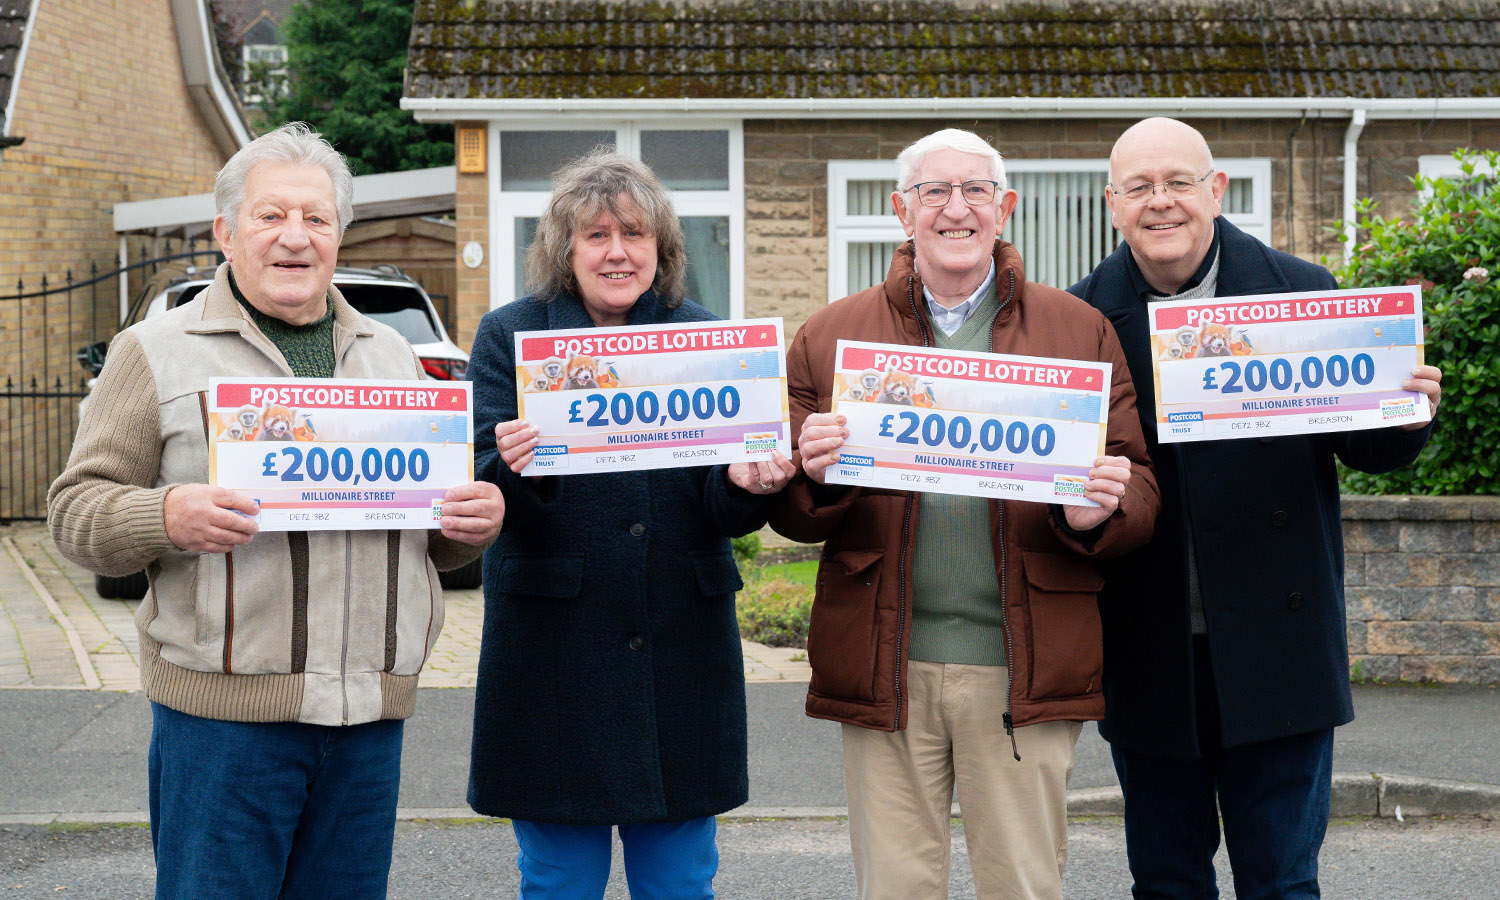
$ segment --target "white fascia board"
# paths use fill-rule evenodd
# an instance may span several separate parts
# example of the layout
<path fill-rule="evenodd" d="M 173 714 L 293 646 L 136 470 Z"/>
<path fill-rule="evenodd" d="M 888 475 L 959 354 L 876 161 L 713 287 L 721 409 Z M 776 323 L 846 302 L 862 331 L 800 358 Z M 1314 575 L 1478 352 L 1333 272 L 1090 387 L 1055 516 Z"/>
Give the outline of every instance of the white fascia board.
<path fill-rule="evenodd" d="M 10 92 L 4 112 L 4 119 L 0 126 L 0 136 L 11 136 L 14 120 L 14 113 L 31 36 L 35 29 L 35 22 L 39 0 L 31 0 L 30 7 L 11 79 Z"/>
<path fill-rule="evenodd" d="M 456 167 L 449 166 L 354 177 L 354 220 L 447 211 L 454 208 L 456 188 Z M 114 229 L 117 233 L 144 232 L 171 232 L 204 233 L 211 225 L 217 212 L 212 193 L 204 193 L 184 196 L 119 203 L 113 207 Z"/>
<path fill-rule="evenodd" d="M 1349 117 L 1355 108 L 1363 108 L 1371 118 L 1500 118 L 1500 98 L 1448 98 L 1413 100 L 1375 100 L 1354 98 L 978 98 L 892 99 L 832 98 L 784 99 L 493 99 L 405 98 L 400 107 L 413 112 L 417 121 L 434 122 L 468 119 L 506 120 L 549 116 L 605 118 L 714 114 L 750 119 L 941 117 L 955 115 L 978 117 L 1126 118 L 1158 115 L 1227 118 L 1256 117 Z"/>
<path fill-rule="evenodd" d="M 206 89 L 222 126 L 241 148 L 252 139 L 237 105 L 214 62 L 214 37 L 211 32 L 211 19 L 207 7 L 207 0 L 171 0 L 171 7 L 178 30 L 179 54 L 189 92 Z"/>
<path fill-rule="evenodd" d="M 215 205 L 212 192 L 150 200 L 116 203 L 113 208 L 114 229 L 117 233 L 150 232 L 165 229 L 173 230 L 181 228 L 198 231 L 210 226 L 215 216 Z"/>
<path fill-rule="evenodd" d="M 456 183 L 456 165 L 426 169 L 358 176 L 354 180 L 354 221 L 449 211 L 455 209 Z"/>
<path fill-rule="evenodd" d="M 359 176 L 354 179 L 354 201 L 356 205 L 388 202 L 395 200 L 411 200 L 426 197 L 439 197 L 451 200 L 456 191 L 456 165 L 423 169 Z"/>

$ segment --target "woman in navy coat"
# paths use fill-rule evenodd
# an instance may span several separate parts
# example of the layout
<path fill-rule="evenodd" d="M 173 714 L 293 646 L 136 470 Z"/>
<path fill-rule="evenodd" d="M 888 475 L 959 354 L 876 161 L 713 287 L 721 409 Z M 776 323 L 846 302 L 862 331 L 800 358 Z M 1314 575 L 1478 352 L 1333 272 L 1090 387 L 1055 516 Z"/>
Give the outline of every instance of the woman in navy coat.
<path fill-rule="evenodd" d="M 764 525 L 768 495 L 781 489 L 795 470 L 788 460 L 634 472 L 522 477 L 540 436 L 517 412 L 514 334 L 521 331 L 677 323 L 716 318 L 681 295 L 685 262 L 682 234 L 666 192 L 645 165 L 611 152 L 597 151 L 557 172 L 553 195 L 526 260 L 535 295 L 488 312 L 476 334 L 469 374 L 475 385 L 476 477 L 498 483 L 508 504 L 506 528 L 484 558 L 485 605 L 468 799 L 476 812 L 512 819 L 520 848 L 521 898 L 601 898 L 609 871 L 612 826 L 619 829 L 632 897 L 710 898 L 717 864 L 713 816 L 747 801 L 746 701 L 733 595 L 742 586 L 728 540 Z"/>

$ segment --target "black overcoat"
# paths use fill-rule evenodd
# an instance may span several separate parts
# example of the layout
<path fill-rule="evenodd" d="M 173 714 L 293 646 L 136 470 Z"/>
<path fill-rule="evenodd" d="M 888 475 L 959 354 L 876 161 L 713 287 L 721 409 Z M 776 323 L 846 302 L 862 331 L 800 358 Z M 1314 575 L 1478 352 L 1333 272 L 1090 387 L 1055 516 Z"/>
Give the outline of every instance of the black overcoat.
<path fill-rule="evenodd" d="M 1225 747 L 1335 727 L 1352 720 L 1343 587 L 1344 562 L 1336 458 L 1363 472 L 1386 472 L 1414 461 L 1431 428 L 1406 433 L 1394 428 L 1316 435 L 1250 438 L 1161 445 L 1156 440 L 1154 388 L 1146 306 L 1132 280 L 1130 247 L 1124 243 L 1071 291 L 1105 313 L 1119 334 L 1137 391 L 1138 409 L 1161 490 L 1162 506 L 1152 543 L 1111 565 L 1099 600 L 1104 631 L 1106 716 L 1100 732 L 1118 748 L 1167 758 L 1194 759 L 1199 755 L 1195 715 L 1185 522 L 1191 522 Z M 1266 246 L 1221 218 L 1216 220 L 1219 263 L 1217 297 L 1334 289 L 1338 285 L 1326 269 Z"/>
<path fill-rule="evenodd" d="M 476 477 L 498 483 L 508 504 L 501 534 L 483 558 L 485 608 L 479 664 L 468 801 L 481 814 L 576 825 L 601 825 L 688 819 L 720 813 L 746 802 L 748 786 L 743 666 L 733 600 L 741 582 L 727 538 L 756 530 L 765 522 L 766 501 L 730 486 L 723 466 L 547 477 L 538 484 L 515 475 L 498 460 L 493 428 L 517 413 L 513 336 L 515 332 L 593 327 L 579 299 L 567 295 L 546 303 L 528 297 L 486 313 L 476 334 L 468 376 L 474 381 Z M 712 320 L 715 316 L 689 301 L 670 311 L 648 292 L 631 309 L 628 325 Z"/>

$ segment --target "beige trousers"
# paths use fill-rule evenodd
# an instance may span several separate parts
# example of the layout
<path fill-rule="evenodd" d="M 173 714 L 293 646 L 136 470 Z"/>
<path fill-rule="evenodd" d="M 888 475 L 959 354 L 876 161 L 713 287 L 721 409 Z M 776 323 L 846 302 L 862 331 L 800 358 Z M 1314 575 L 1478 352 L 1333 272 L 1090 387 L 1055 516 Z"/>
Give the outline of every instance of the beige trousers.
<path fill-rule="evenodd" d="M 907 729 L 894 733 L 843 725 L 843 750 L 853 856 L 860 900 L 946 900 L 949 886 L 951 801 L 956 790 L 978 900 L 1060 900 L 1067 839 L 1066 787 L 1081 722 L 1049 722 L 1015 729 L 1018 763 L 1001 719 L 1006 706 L 1007 668 L 910 661 L 907 676 Z"/>

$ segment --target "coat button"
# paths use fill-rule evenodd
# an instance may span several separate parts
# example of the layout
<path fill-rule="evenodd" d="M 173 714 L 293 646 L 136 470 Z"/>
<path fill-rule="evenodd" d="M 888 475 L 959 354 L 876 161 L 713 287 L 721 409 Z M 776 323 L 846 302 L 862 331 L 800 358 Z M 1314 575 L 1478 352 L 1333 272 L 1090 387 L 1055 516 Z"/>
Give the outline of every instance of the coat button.
<path fill-rule="evenodd" d="M 645 531 L 645 526 L 641 523 L 638 522 L 630 526 L 629 531 L 632 536 L 640 537 Z"/>
<path fill-rule="evenodd" d="M 1287 605 L 1290 610 L 1300 610 L 1303 605 L 1303 594 L 1300 592 L 1291 592 L 1287 599 Z"/>
<path fill-rule="evenodd" d="M 1282 510 L 1277 510 L 1272 514 L 1271 519 L 1273 526 L 1280 528 L 1285 527 L 1288 521 L 1288 516 L 1286 512 Z"/>
<path fill-rule="evenodd" d="M 643 639 L 639 636 L 634 636 L 629 639 L 628 644 L 629 648 L 634 651 L 640 651 L 644 645 Z"/>

